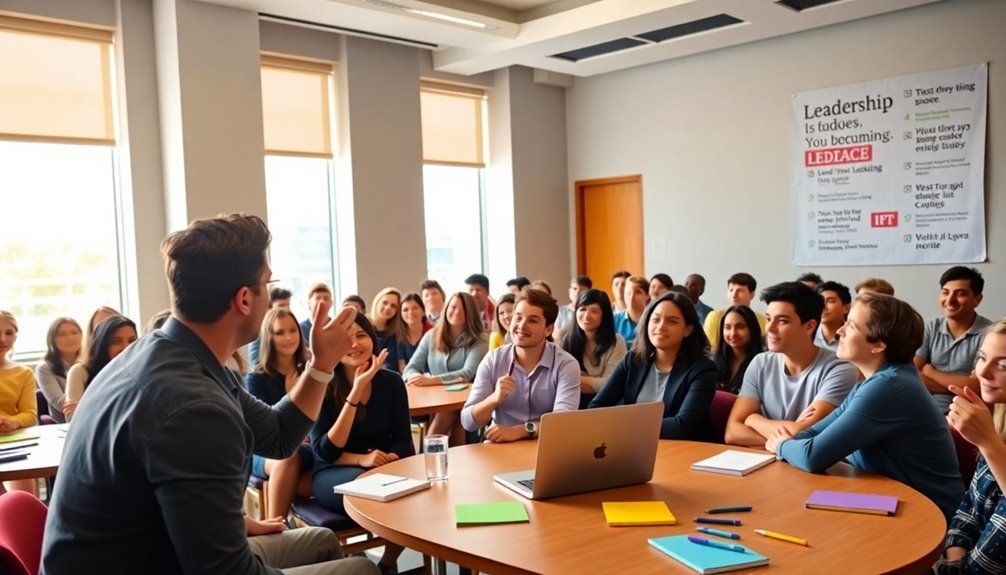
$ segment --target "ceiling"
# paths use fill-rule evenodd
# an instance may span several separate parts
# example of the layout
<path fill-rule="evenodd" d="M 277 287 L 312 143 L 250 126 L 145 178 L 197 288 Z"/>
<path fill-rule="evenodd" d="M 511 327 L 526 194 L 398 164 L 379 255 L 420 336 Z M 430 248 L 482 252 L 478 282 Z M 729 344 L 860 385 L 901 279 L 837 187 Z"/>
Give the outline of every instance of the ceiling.
<path fill-rule="evenodd" d="M 440 71 L 463 75 L 471 75 L 515 65 L 519 65 L 577 76 L 590 76 L 831 25 L 936 2 L 941 0 L 839 0 L 799 11 L 774 0 L 203 0 L 200 1 L 254 11 L 273 17 L 318 25 L 425 47 L 432 50 L 434 67 Z M 802 7 L 822 0 L 783 0 Z"/>

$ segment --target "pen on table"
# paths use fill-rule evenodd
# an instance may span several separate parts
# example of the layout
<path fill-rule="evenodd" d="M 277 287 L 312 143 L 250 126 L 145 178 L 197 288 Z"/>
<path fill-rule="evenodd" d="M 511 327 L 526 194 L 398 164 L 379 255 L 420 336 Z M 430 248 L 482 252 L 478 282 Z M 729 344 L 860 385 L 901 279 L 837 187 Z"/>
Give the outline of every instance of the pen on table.
<path fill-rule="evenodd" d="M 712 524 L 727 525 L 738 526 L 742 525 L 742 521 L 738 519 L 724 519 L 716 518 L 698 517 L 694 519 L 694 522 L 699 523 Z"/>
<path fill-rule="evenodd" d="M 744 547 L 703 538 L 689 535 L 687 538 L 690 542 L 715 548 L 741 553 L 746 553 L 747 551 Z"/>
<path fill-rule="evenodd" d="M 36 441 L 31 443 L 15 445 L 0 447 L 0 452 L 4 452 L 15 451 L 31 447 L 37 446 L 38 444 Z"/>
<path fill-rule="evenodd" d="M 381 484 L 382 487 L 387 486 L 405 481 L 409 479 L 408 477 L 401 477 Z"/>
<path fill-rule="evenodd" d="M 710 514 L 717 514 L 737 512 L 748 512 L 752 510 L 752 506 L 729 506 L 725 507 L 716 507 L 707 509 L 706 512 Z"/>
<path fill-rule="evenodd" d="M 804 546 L 808 546 L 808 543 L 806 539 L 796 537 L 787 535 L 772 531 L 761 529 L 755 529 L 754 531 L 758 534 L 763 536 Z"/>
<path fill-rule="evenodd" d="M 699 527 L 695 529 L 702 533 L 706 534 L 713 535 L 736 540 L 740 539 L 740 535 L 736 533 L 705 527 Z"/>

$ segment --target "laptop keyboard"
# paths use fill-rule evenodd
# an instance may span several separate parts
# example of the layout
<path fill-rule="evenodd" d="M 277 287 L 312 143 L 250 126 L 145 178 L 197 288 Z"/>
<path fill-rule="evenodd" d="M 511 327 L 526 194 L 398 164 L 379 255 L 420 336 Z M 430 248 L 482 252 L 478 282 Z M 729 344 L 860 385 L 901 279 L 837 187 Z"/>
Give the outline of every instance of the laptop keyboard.
<path fill-rule="evenodd" d="M 515 482 L 532 491 L 534 490 L 534 478 L 530 479 L 522 480 L 518 480 Z"/>

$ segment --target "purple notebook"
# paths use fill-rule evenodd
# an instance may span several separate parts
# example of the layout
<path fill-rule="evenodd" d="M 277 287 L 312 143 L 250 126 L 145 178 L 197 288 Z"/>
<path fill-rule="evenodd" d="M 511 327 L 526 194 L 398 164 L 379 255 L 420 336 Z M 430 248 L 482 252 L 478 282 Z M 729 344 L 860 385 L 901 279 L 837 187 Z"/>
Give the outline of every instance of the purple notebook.
<path fill-rule="evenodd" d="M 815 490 L 805 503 L 806 508 L 842 511 L 890 516 L 895 514 L 898 503 L 897 496 L 891 496 L 835 491 Z"/>

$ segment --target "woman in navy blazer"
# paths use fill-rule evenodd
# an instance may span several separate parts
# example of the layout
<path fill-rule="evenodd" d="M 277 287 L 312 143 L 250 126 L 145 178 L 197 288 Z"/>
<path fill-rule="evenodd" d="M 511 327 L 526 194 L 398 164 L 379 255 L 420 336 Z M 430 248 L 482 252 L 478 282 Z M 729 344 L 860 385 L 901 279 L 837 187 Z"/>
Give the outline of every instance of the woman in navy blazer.
<path fill-rule="evenodd" d="M 705 356 L 709 344 L 691 300 L 685 295 L 675 292 L 667 292 L 651 303 L 646 309 L 637 327 L 637 335 L 630 352 L 619 364 L 591 402 L 589 408 L 660 401 L 665 405 L 660 434 L 660 439 L 680 439 L 712 441 L 713 435 L 709 411 L 715 393 L 717 374 L 715 363 Z"/>

